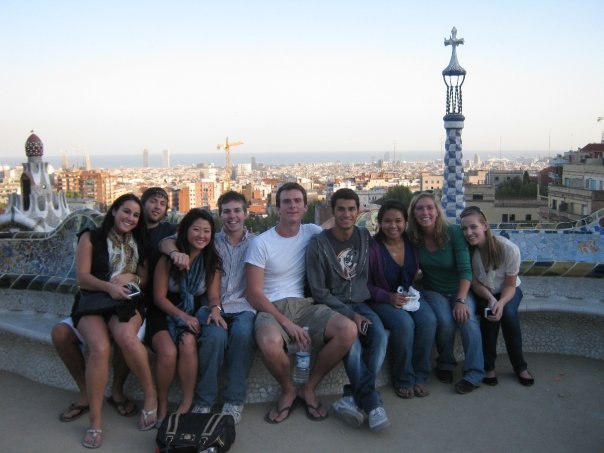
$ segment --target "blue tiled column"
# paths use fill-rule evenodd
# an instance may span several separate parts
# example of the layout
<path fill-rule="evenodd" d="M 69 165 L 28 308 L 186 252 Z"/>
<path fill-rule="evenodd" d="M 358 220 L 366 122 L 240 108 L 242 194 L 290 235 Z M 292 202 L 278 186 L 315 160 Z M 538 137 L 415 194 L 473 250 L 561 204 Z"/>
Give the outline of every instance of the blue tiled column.
<path fill-rule="evenodd" d="M 464 177 L 462 147 L 462 141 L 461 136 L 465 118 L 462 114 L 448 114 L 444 116 L 444 121 L 446 132 L 445 154 L 444 161 L 445 166 L 444 173 L 444 179 L 442 201 L 442 206 L 448 220 L 455 222 L 458 218 L 461 212 L 465 207 L 464 189 L 463 184 Z"/>

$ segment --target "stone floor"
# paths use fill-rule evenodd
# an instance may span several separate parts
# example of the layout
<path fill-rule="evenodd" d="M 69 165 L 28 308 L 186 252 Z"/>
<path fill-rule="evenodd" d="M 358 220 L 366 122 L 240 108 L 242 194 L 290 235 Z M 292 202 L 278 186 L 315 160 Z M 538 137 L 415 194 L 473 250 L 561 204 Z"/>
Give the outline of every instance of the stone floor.
<path fill-rule="evenodd" d="M 381 433 L 373 434 L 365 427 L 358 430 L 350 429 L 333 416 L 320 423 L 307 420 L 302 409 L 297 409 L 287 421 L 275 427 L 261 420 L 271 403 L 251 404 L 246 406 L 242 422 L 237 428 L 237 439 L 231 452 L 372 452 L 377 451 L 446 452 L 602 452 L 604 447 L 604 361 L 554 354 L 526 354 L 529 368 L 536 378 L 536 384 L 529 389 L 519 385 L 513 375 L 506 356 L 500 356 L 498 361 L 499 383 L 497 387 L 484 386 L 468 395 L 455 395 L 452 386 L 430 381 L 432 394 L 425 399 L 401 400 L 388 388 L 381 389 L 392 425 Z M 87 424 L 86 416 L 71 423 L 60 423 L 57 414 L 75 399 L 75 393 L 32 382 L 23 377 L 0 371 L 0 421 L 0 451 L 7 453 L 37 452 L 52 453 L 87 451 L 79 443 Z M 136 430 L 137 418 L 121 418 L 107 405 L 104 409 L 104 451 L 115 453 L 153 452 L 155 432 L 140 432 Z M 322 397 L 324 405 L 331 403 L 336 397 Z"/>

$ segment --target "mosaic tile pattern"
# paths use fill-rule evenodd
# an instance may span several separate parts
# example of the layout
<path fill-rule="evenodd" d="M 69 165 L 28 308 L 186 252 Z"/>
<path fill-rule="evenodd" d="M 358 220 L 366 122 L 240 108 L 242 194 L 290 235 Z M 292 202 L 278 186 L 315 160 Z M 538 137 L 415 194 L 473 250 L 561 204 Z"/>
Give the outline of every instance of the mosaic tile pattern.
<path fill-rule="evenodd" d="M 456 221 L 461 213 L 465 206 L 465 201 L 463 179 L 464 179 L 462 145 L 462 128 L 446 128 L 446 141 L 445 148 L 447 151 L 444 161 L 445 164 L 443 193 L 441 203 L 446 216 L 449 221 Z M 445 118 L 445 124 L 447 124 L 446 117 Z"/>
<path fill-rule="evenodd" d="M 102 215 L 96 211 L 84 209 L 70 214 L 57 229 L 50 233 L 30 232 L 19 232 L 11 237 L 0 240 L 0 255 L 2 259 L 2 265 L 0 271 L 7 274 L 18 274 L 67 277 L 75 278 L 74 265 L 74 255 L 77 242 L 76 233 L 87 226 L 99 225 L 102 219 Z M 17 285 L 25 285 L 22 281 Z"/>

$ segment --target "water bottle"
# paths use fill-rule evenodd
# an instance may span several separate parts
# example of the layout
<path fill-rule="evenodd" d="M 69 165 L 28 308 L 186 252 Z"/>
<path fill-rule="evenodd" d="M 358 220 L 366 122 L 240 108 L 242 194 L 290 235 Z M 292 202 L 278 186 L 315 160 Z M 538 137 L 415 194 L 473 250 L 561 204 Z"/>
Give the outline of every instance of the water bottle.
<path fill-rule="evenodd" d="M 306 346 L 299 345 L 299 347 L 295 355 L 295 365 L 293 373 L 293 383 L 297 385 L 303 385 L 307 383 L 309 377 L 310 371 L 310 345 Z M 306 325 L 303 330 L 308 333 L 309 329 Z"/>

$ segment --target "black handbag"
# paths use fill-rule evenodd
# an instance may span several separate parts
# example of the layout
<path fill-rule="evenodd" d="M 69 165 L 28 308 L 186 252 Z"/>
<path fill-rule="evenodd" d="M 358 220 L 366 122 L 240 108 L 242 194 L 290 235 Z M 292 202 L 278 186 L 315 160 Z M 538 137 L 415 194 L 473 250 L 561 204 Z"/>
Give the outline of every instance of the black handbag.
<path fill-rule="evenodd" d="M 173 413 L 164 419 L 155 438 L 159 453 L 191 453 L 214 452 L 218 453 L 227 452 L 235 440 L 235 426 L 232 415 L 187 413 L 182 414 Z"/>
<path fill-rule="evenodd" d="M 80 317 L 87 315 L 93 315 L 116 314 L 121 322 L 127 322 L 134 314 L 136 306 L 136 297 L 124 300 L 114 300 L 108 293 L 101 291 L 94 291 L 80 290 L 80 295 L 74 315 Z"/>

